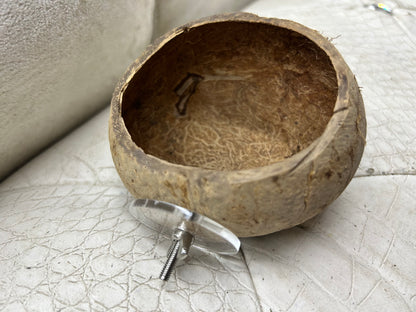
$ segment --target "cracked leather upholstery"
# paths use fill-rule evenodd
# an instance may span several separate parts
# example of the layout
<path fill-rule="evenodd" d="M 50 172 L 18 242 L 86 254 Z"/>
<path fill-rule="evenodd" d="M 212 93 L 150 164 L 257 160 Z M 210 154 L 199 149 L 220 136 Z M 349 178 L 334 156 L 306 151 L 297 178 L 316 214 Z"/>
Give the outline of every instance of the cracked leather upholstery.
<path fill-rule="evenodd" d="M 415 196 L 416 176 L 379 176 L 355 178 L 336 202 L 329 207 L 324 213 L 298 227 L 270 235 L 266 238 L 243 239 L 243 248 L 253 281 L 265 311 L 279 309 L 288 311 L 416 311 L 416 231 Z"/>
<path fill-rule="evenodd" d="M 233 257 L 222 257 L 193 250 L 193 256 L 178 266 L 168 284 L 163 284 L 158 278 L 169 243 L 166 239 L 136 222 L 127 212 L 126 205 L 131 199 L 115 171 L 108 146 L 106 110 L 32 161 L 0 185 L 0 311 L 119 311 L 124 310 L 159 311 L 416 311 L 416 179 L 415 174 L 416 144 L 416 111 L 413 105 L 416 91 L 416 47 L 414 38 L 405 31 L 409 16 L 402 21 L 383 12 L 369 10 L 358 1 L 338 1 L 336 5 L 326 0 L 319 0 L 278 6 L 272 0 L 256 2 L 245 10 L 261 15 L 292 19 L 320 31 L 331 38 L 356 75 L 362 90 L 368 121 L 367 147 L 357 174 L 345 191 L 324 213 L 300 226 L 267 236 L 242 240 L 242 252 Z"/>

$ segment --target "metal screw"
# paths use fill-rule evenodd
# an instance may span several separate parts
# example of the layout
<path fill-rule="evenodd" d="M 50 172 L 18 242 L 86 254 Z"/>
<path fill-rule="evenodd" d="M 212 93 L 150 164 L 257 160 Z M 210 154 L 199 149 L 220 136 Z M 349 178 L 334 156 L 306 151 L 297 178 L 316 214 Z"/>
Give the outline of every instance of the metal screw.
<path fill-rule="evenodd" d="M 165 235 L 171 235 L 172 239 L 172 243 L 167 254 L 167 260 L 160 274 L 160 278 L 164 281 L 168 280 L 174 268 L 175 263 L 179 260 L 185 259 L 188 255 L 190 247 L 194 244 L 204 249 L 221 254 L 236 254 L 240 247 L 240 241 L 234 234 L 221 225 L 210 219 L 195 212 L 192 212 L 182 207 L 169 203 L 161 201 L 149 199 L 136 199 L 131 205 L 129 209 L 131 214 L 148 227 L 158 231 Z"/>
<path fill-rule="evenodd" d="M 167 282 L 173 270 L 175 264 L 178 259 L 181 260 L 185 259 L 188 255 L 190 247 L 193 241 L 193 237 L 190 233 L 178 228 L 177 228 L 173 235 L 173 240 L 171 245 L 168 251 L 167 260 L 161 272 L 159 278 Z"/>

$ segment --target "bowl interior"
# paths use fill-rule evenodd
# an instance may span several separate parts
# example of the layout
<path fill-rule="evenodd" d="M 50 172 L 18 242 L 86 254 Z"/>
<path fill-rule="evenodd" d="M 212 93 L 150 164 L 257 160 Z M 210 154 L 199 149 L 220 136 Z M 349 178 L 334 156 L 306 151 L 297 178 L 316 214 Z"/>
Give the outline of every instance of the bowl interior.
<path fill-rule="evenodd" d="M 122 99 L 122 116 L 133 141 L 147 153 L 172 163 L 224 171 L 255 168 L 284 160 L 305 148 L 321 135 L 332 115 L 338 92 L 336 73 L 328 56 L 319 46 L 306 37 L 294 31 L 268 24 L 234 21 L 228 21 L 202 25 L 188 29 L 161 46 L 140 68 L 129 82 Z"/>

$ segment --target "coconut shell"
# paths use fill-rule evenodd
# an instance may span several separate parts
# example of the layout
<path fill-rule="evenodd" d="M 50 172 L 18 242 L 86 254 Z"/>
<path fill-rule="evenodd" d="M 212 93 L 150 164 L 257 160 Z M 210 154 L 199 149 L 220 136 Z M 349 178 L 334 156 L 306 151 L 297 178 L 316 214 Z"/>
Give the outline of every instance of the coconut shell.
<path fill-rule="evenodd" d="M 317 32 L 292 21 L 264 18 L 251 14 L 239 13 L 214 16 L 197 21 L 176 29 L 157 40 L 130 67 L 117 86 L 112 99 L 109 132 L 111 151 L 116 168 L 127 189 L 137 198 L 149 198 L 170 202 L 207 216 L 220 223 L 241 237 L 264 235 L 297 225 L 316 215 L 337 198 L 349 183 L 359 164 L 365 143 L 366 125 L 363 101 L 355 78 L 340 54 L 330 42 Z"/>

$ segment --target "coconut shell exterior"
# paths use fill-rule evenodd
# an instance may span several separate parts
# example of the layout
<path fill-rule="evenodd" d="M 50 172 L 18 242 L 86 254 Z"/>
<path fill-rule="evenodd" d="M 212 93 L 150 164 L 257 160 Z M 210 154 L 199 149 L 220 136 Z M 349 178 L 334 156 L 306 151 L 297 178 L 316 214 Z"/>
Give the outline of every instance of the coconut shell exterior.
<path fill-rule="evenodd" d="M 317 215 L 340 195 L 352 178 L 359 164 L 365 144 L 366 124 L 363 101 L 355 78 L 340 54 L 330 42 L 317 32 L 292 21 L 262 18 L 252 14 L 240 13 L 214 16 L 185 25 L 161 37 L 134 62 L 116 87 L 111 104 L 109 127 L 110 146 L 116 168 L 125 186 L 135 197 L 161 200 L 176 204 L 215 220 L 241 237 L 259 236 L 295 226 Z"/>

